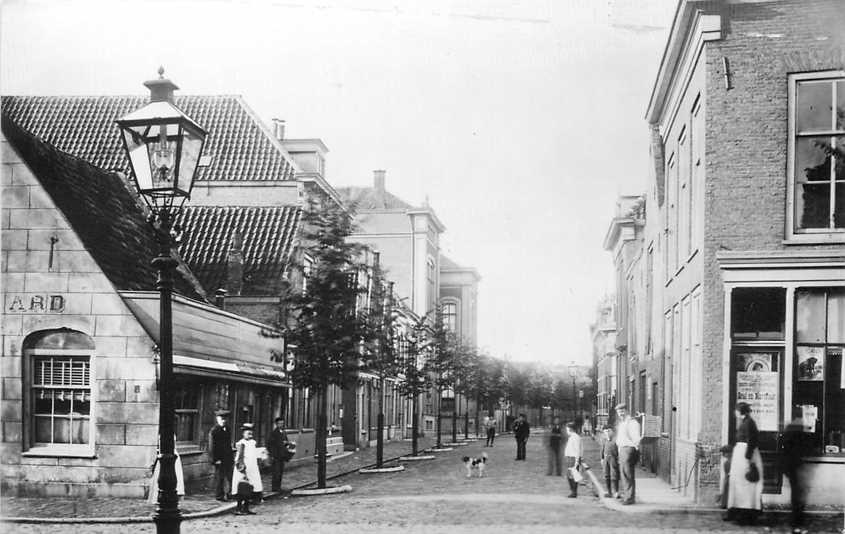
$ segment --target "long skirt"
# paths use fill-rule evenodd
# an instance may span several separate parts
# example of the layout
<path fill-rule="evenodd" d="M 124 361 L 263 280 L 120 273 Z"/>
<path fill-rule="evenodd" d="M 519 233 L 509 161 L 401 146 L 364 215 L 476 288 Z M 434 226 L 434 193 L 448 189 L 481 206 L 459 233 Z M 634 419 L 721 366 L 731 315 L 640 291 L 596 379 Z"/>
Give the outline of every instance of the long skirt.
<path fill-rule="evenodd" d="M 157 460 L 151 480 L 150 490 L 149 491 L 147 501 L 152 504 L 156 503 L 158 498 L 158 480 L 160 472 L 160 463 Z M 184 478 L 181 459 L 177 453 L 175 461 L 175 468 L 177 480 L 177 488 L 176 486 L 177 495 L 181 496 L 185 496 L 185 489 Z"/>
<path fill-rule="evenodd" d="M 727 506 L 729 510 L 745 510 L 762 511 L 763 478 L 763 465 L 759 449 L 755 449 L 749 462 L 745 457 L 747 446 L 746 442 L 738 442 L 733 449 L 730 472 Z M 756 482 L 750 482 L 744 477 L 751 462 L 757 466 L 761 478 Z"/>

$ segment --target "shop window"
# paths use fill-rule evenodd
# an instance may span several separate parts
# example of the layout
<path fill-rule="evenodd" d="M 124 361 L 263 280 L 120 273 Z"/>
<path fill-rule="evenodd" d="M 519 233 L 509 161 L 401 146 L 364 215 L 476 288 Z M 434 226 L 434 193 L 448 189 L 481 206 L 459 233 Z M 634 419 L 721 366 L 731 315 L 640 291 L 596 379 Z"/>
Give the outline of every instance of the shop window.
<path fill-rule="evenodd" d="M 193 383 L 179 382 L 175 388 L 174 401 L 174 405 L 176 421 L 176 442 L 181 445 L 194 444 L 198 444 L 199 440 L 198 423 L 199 425 L 199 394 L 200 388 L 199 384 Z"/>
<path fill-rule="evenodd" d="M 737 288 L 732 291 L 731 326 L 733 340 L 784 340 L 785 303 L 785 290 L 781 288 Z"/>
<path fill-rule="evenodd" d="M 828 233 L 845 231 L 845 149 L 845 79 L 840 72 L 821 73 L 797 75 L 790 78 L 790 96 L 794 113 L 792 120 L 794 134 L 790 140 L 789 149 L 795 165 L 790 171 L 793 206 L 791 233 Z"/>
<path fill-rule="evenodd" d="M 806 433 L 817 454 L 845 455 L 845 372 L 842 353 L 845 349 L 845 288 L 828 289 L 824 288 L 796 290 L 795 355 L 793 405 L 800 416 Z"/>

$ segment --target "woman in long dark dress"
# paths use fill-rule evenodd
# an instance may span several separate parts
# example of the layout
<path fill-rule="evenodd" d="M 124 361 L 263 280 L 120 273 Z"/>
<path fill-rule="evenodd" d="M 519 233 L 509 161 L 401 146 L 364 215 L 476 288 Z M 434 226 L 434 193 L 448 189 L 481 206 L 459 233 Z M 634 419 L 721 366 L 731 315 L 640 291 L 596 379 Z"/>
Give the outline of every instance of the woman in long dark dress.
<path fill-rule="evenodd" d="M 738 426 L 731 461 L 728 498 L 728 511 L 726 519 L 734 520 L 741 524 L 750 524 L 754 522 L 762 510 L 763 472 L 762 458 L 759 449 L 759 434 L 756 423 L 750 415 L 751 411 L 750 404 L 743 402 L 739 402 L 735 410 Z M 757 480 L 749 481 L 747 475 L 754 465 L 758 474 Z"/>

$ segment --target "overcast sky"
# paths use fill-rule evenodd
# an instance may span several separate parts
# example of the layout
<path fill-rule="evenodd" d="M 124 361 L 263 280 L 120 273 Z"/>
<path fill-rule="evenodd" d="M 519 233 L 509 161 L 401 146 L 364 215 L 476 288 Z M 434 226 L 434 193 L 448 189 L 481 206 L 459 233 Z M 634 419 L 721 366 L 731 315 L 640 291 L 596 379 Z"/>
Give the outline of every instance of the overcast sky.
<path fill-rule="evenodd" d="M 4 94 L 144 94 L 143 81 L 154 77 L 159 64 L 185 94 L 240 94 L 267 123 L 275 116 L 286 120 L 288 137 L 320 137 L 329 147 L 326 178 L 334 185 L 371 185 L 373 169 L 387 169 L 387 189 L 415 204 L 427 197 L 445 226 L 444 252 L 459 263 L 475 266 L 482 276 L 479 301 L 479 343 L 494 355 L 549 363 L 590 362 L 589 328 L 600 296 L 613 291 L 612 258 L 601 246 L 618 195 L 643 192 L 648 172 L 648 135 L 643 116 L 675 7 L 675 0 L 376 0 L 117 2 L 41 1 L 5 1 L 2 6 L 0 91 Z"/>

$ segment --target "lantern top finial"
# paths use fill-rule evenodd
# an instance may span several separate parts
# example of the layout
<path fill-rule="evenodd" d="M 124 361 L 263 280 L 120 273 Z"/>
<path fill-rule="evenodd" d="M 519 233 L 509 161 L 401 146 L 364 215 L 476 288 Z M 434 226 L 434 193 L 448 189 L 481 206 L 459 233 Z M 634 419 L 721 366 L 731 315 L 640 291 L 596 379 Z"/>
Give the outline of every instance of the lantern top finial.
<path fill-rule="evenodd" d="M 164 79 L 164 73 L 165 71 L 163 66 L 160 66 L 157 72 L 158 72 L 159 76 L 159 79 Z"/>

